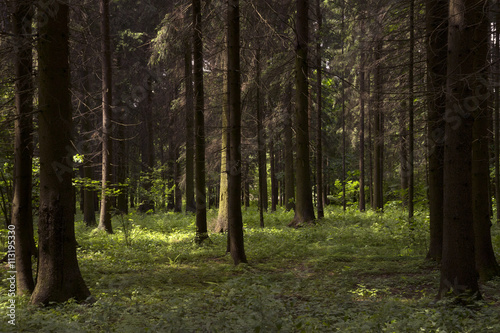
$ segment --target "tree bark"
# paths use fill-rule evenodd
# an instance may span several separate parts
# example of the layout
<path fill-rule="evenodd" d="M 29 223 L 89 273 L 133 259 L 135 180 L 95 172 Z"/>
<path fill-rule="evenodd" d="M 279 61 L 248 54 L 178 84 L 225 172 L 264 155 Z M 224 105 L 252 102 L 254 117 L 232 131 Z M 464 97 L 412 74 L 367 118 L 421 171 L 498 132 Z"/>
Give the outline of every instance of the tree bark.
<path fill-rule="evenodd" d="M 373 183 L 374 209 L 379 211 L 383 211 L 384 202 L 383 197 L 383 159 L 384 141 L 382 99 L 382 77 L 380 61 L 382 54 L 383 41 L 379 39 L 376 43 L 375 58 L 376 68 L 375 66 L 374 81 L 374 95 L 374 140 Z"/>
<path fill-rule="evenodd" d="M 38 52 L 39 74 L 39 104 L 40 108 L 39 125 L 40 173 L 40 204 L 38 228 L 39 236 L 39 258 L 37 282 L 29 303 L 46 305 L 52 302 L 63 302 L 73 298 L 81 302 L 91 295 L 81 275 L 77 260 L 74 224 L 74 205 L 72 191 L 72 155 L 71 142 L 72 120 L 69 57 L 69 8 L 65 2 L 55 2 L 58 8 L 53 16 L 47 16 L 47 22 L 39 22 L 39 39 Z"/>
<path fill-rule="evenodd" d="M 408 139 L 408 214 L 411 224 L 414 213 L 414 51 L 415 47 L 414 26 L 414 4 L 415 0 L 410 0 L 409 16 L 410 24 L 409 57 L 409 70 L 408 81 L 409 86 L 408 103 L 409 116 Z"/>
<path fill-rule="evenodd" d="M 474 37 L 476 42 L 474 52 L 474 65 L 476 69 L 472 82 L 475 88 L 473 97 L 476 99 L 477 107 L 473 112 L 474 117 L 472 147 L 472 189 L 473 211 L 475 245 L 474 249 L 475 253 L 476 266 L 480 281 L 484 283 L 499 275 L 500 269 L 496 259 L 492 244 L 491 234 L 490 203 L 491 195 L 488 190 L 490 182 L 489 176 L 490 172 L 489 161 L 489 143 L 491 114 L 489 107 L 490 90 L 489 75 L 489 40 L 491 36 L 489 32 L 490 20 L 478 17 L 480 23 L 475 26 L 476 31 Z"/>
<path fill-rule="evenodd" d="M 185 173 L 186 189 L 185 187 L 186 195 L 186 212 L 196 212 L 194 184 L 194 120 L 193 85 L 192 62 L 192 48 L 188 38 L 184 44 L 184 49 L 185 85 L 185 106 L 186 128 L 186 168 Z"/>
<path fill-rule="evenodd" d="M 308 18 L 309 0 L 296 0 L 297 10 L 296 27 L 297 35 L 296 58 L 296 102 L 295 111 L 297 148 L 296 165 L 296 176 L 297 192 L 295 206 L 295 215 L 289 226 L 298 227 L 303 224 L 312 223 L 315 219 L 314 209 L 312 199 L 312 192 L 310 176 L 311 172 L 310 167 L 308 114 L 308 80 L 307 76 L 308 70 L 308 47 L 309 37 Z"/>
<path fill-rule="evenodd" d="M 202 30 L 202 23 L 201 0 L 193 0 L 193 19 L 194 35 L 193 39 L 194 61 L 194 84 L 195 106 L 195 156 L 196 210 L 196 243 L 201 244 L 204 240 L 208 238 L 206 214 L 207 210 L 206 203 L 205 155 L 205 140 L 204 117 L 204 93 L 203 70 L 203 53 Z"/>
<path fill-rule="evenodd" d="M 288 84 L 285 89 L 285 104 L 286 106 L 284 124 L 284 153 L 285 183 L 284 198 L 286 211 L 289 211 L 295 208 L 295 191 L 294 168 L 293 142 L 292 119 L 292 106 L 291 102 L 292 94 L 292 89 L 291 84 Z"/>
<path fill-rule="evenodd" d="M 242 163 L 241 152 L 241 93 L 240 70 L 240 45 L 239 0 L 228 0 L 227 5 L 227 14 L 228 70 L 228 104 L 230 132 L 229 133 L 229 145 L 227 169 L 229 173 L 228 176 L 228 188 L 229 200 L 228 217 L 229 227 L 228 238 L 229 250 L 234 263 L 236 265 L 247 262 L 244 249 L 243 228 L 241 208 L 241 167 Z"/>
<path fill-rule="evenodd" d="M 444 0 L 426 0 L 427 62 L 427 82 L 428 98 L 427 102 L 428 116 L 428 161 L 429 167 L 428 176 L 429 188 L 428 192 L 430 224 L 430 243 L 427 258 L 437 261 L 441 261 L 442 251 L 443 227 L 443 168 L 445 124 L 444 120 L 446 104 L 445 87 L 446 87 L 447 59 L 448 1 Z"/>
<path fill-rule="evenodd" d="M 317 107 L 316 144 L 317 155 L 316 158 L 316 168 L 317 202 L 317 209 L 318 219 L 322 219 L 324 217 L 323 196 L 323 173 L 322 134 L 322 57 L 321 39 L 322 29 L 321 0 L 316 0 L 316 11 L 318 26 L 318 31 L 316 45 L 316 89 L 317 99 L 316 103 Z"/>
<path fill-rule="evenodd" d="M 257 129 L 258 164 L 259 199 L 259 206 L 260 226 L 264 227 L 263 211 L 267 212 L 268 206 L 267 179 L 267 169 L 266 148 L 263 125 L 263 115 L 261 101 L 260 102 L 261 96 L 261 70 L 260 63 L 261 59 L 260 52 L 260 48 L 258 48 L 256 54 L 256 87 Z"/>
<path fill-rule="evenodd" d="M 365 101 L 366 97 L 365 78 L 365 67 L 366 57 L 365 44 L 363 39 L 361 42 L 360 69 L 360 115 L 359 149 L 359 167 L 360 171 L 359 180 L 359 211 L 362 212 L 366 210 L 365 179 Z M 361 35 L 364 36 L 365 32 L 365 20 L 364 16 L 361 20 Z M 363 15 L 367 12 L 364 10 Z"/>
<path fill-rule="evenodd" d="M 100 218 L 98 228 L 112 234 L 113 232 L 111 221 L 111 215 L 112 197 L 109 192 L 111 188 L 112 176 L 112 169 L 111 165 L 112 157 L 112 141 L 111 137 L 112 123 L 112 111 L 111 107 L 112 99 L 112 73 L 111 60 L 110 39 L 109 16 L 109 0 L 100 0 L 101 28 L 102 82 L 102 165 L 102 182 Z"/>
<path fill-rule="evenodd" d="M 444 164 L 443 245 L 440 284 L 438 298 L 444 297 L 448 291 L 453 291 L 457 296 L 465 295 L 480 298 L 474 248 L 473 206 L 472 187 L 472 147 L 474 115 L 468 111 L 479 112 L 484 111 L 475 106 L 470 111 L 469 99 L 477 98 L 473 93 L 478 84 L 477 71 L 486 66 L 485 59 L 480 59 L 480 55 L 475 52 L 480 43 L 486 43 L 486 40 L 478 40 L 481 22 L 486 16 L 482 11 L 486 6 L 485 0 L 455 0 L 450 2 L 449 7 L 448 53 L 447 64 L 447 83 Z"/>
<path fill-rule="evenodd" d="M 32 208 L 32 165 L 33 143 L 32 133 L 33 129 L 33 114 L 32 43 L 31 37 L 32 31 L 33 4 L 29 1 L 18 0 L 15 4 L 15 9 L 13 15 L 13 32 L 15 40 L 16 50 L 14 63 L 15 69 L 15 103 L 16 107 L 15 134 L 14 174 L 11 224 L 15 227 L 13 235 L 9 232 L 9 236 L 15 237 L 15 266 L 10 266 L 10 270 L 17 271 L 16 280 L 17 295 L 30 294 L 35 287 L 33 278 L 31 257 L 36 254 L 36 247 L 34 239 Z"/>

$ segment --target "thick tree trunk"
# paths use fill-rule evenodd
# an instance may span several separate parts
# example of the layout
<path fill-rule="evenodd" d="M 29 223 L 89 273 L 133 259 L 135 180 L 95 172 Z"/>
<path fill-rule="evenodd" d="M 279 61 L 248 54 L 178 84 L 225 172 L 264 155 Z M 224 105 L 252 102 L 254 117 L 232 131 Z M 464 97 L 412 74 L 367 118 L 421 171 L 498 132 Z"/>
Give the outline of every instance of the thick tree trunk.
<path fill-rule="evenodd" d="M 193 0 L 193 18 L 194 36 L 193 40 L 194 60 L 194 84 L 195 106 L 195 161 L 196 205 L 196 237 L 195 241 L 200 244 L 208 238 L 206 212 L 207 214 L 206 199 L 205 159 L 205 140 L 204 117 L 204 94 L 203 71 L 203 55 L 202 32 L 202 25 L 201 0 Z"/>
<path fill-rule="evenodd" d="M 85 300 L 90 294 L 81 275 L 77 261 L 74 225 L 74 205 L 72 191 L 72 157 L 71 142 L 72 118 L 69 67 L 69 26 L 69 9 L 66 3 L 58 2 L 58 9 L 54 16 L 48 16 L 47 22 L 39 22 L 39 41 L 38 52 L 39 74 L 39 105 L 40 109 L 39 124 L 40 172 L 40 206 L 38 227 L 39 237 L 39 257 L 37 283 L 30 300 L 32 304 L 48 304 L 52 302 L 63 302 L 72 298 L 81 301 Z"/>
<path fill-rule="evenodd" d="M 229 250 L 234 263 L 236 265 L 247 262 L 244 249 L 243 230 L 241 207 L 241 167 L 242 163 L 241 152 L 241 94 L 240 71 L 240 45 L 239 0 L 228 0 L 227 5 L 227 14 L 228 70 L 228 103 L 230 132 L 229 133 L 229 145 L 227 169 L 228 171 L 228 188 L 229 200 L 228 219 L 229 225 L 228 240 Z"/>
<path fill-rule="evenodd" d="M 296 27 L 297 35 L 296 58 L 296 99 L 295 112 L 297 145 L 296 168 L 296 178 L 297 192 L 295 206 L 295 217 L 288 226 L 298 227 L 303 224 L 314 222 L 315 218 L 314 209 L 312 199 L 312 192 L 310 176 L 311 172 L 310 167 L 308 114 L 308 80 L 307 76 L 308 70 L 308 43 L 309 39 L 308 18 L 309 3 L 308 0 L 296 0 L 297 12 Z"/>
<path fill-rule="evenodd" d="M 34 240 L 32 208 L 32 167 L 33 141 L 32 137 L 33 125 L 33 119 L 32 48 L 31 42 L 33 9 L 31 1 L 24 1 L 20 0 L 15 3 L 15 10 L 13 16 L 13 31 L 15 39 L 16 51 L 14 63 L 15 67 L 15 99 L 16 111 L 15 130 L 14 179 L 13 184 L 12 217 L 11 223 L 16 229 L 9 231 L 9 236 L 15 236 L 15 266 L 10 266 L 10 271 L 17 271 L 16 281 L 17 295 L 30 294 L 34 288 L 31 257 L 36 254 L 36 248 Z"/>
<path fill-rule="evenodd" d="M 447 54 L 448 0 L 426 0 L 427 60 L 428 120 L 428 159 L 429 169 L 428 174 L 429 188 L 428 192 L 430 224 L 430 243 L 427 258 L 433 260 L 440 261 L 442 254 L 443 224 L 443 167 L 445 123 L 444 119 L 446 104 L 445 88 L 446 82 L 447 64 L 446 60 Z"/>
<path fill-rule="evenodd" d="M 112 99 L 112 74 L 111 59 L 110 40 L 109 17 L 109 0 L 100 0 L 101 24 L 101 44 L 102 66 L 102 131 L 102 182 L 100 218 L 98 228 L 112 234 L 113 232 L 111 220 L 112 197 L 109 192 L 111 188 L 112 176 L 112 169 L 111 165 L 112 157 L 112 141 L 111 137 L 112 123 L 112 111 L 111 107 Z"/>
<path fill-rule="evenodd" d="M 476 266 L 481 282 L 485 282 L 500 274 L 500 268 L 495 257 L 491 236 L 490 203 L 491 195 L 488 190 L 490 182 L 489 176 L 490 172 L 489 163 L 489 143 L 491 115 L 489 105 L 490 92 L 488 67 L 489 61 L 489 27 L 490 23 L 488 19 L 482 18 L 476 28 L 475 36 L 476 45 L 474 51 L 475 65 L 474 80 L 469 79 L 475 88 L 473 97 L 476 99 L 477 107 L 473 114 L 474 118 L 472 148 L 472 189 L 473 211 L 475 245 L 474 249 L 475 253 Z"/>
<path fill-rule="evenodd" d="M 470 111 L 476 113 L 486 111 L 479 109 L 479 103 L 472 108 L 466 102 L 471 98 L 477 98 L 474 93 L 478 81 L 477 72 L 486 66 L 486 59 L 481 59 L 479 54 L 474 51 L 482 43 L 487 43 L 487 40 L 476 40 L 480 37 L 481 21 L 487 17 L 482 11 L 487 6 L 484 0 L 455 0 L 449 3 L 449 19 L 447 71 L 447 85 L 444 164 L 443 247 L 441 265 L 441 274 L 438 298 L 444 297 L 449 290 L 453 291 L 457 295 L 468 295 L 480 298 L 474 248 L 473 208 L 472 185 L 472 154 L 473 126 L 474 118 Z"/>

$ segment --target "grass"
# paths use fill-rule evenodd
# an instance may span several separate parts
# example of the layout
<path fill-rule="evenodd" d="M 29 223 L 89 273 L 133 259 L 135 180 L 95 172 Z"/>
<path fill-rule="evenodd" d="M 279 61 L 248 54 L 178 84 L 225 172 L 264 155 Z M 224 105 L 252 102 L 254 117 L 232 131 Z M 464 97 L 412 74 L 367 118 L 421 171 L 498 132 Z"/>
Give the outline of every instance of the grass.
<path fill-rule="evenodd" d="M 435 302 L 439 278 L 438 266 L 426 260 L 428 223 L 424 212 L 417 212 L 412 231 L 400 209 L 391 209 L 383 215 L 371 212 L 360 213 L 353 210 L 345 213 L 336 208 L 328 208 L 324 220 L 311 227 L 293 229 L 286 227 L 294 213 L 281 211 L 265 215 L 266 229 L 259 228 L 258 212 L 251 208 L 243 212 L 245 227 L 245 247 L 249 264 L 232 265 L 231 257 L 225 253 L 226 234 L 210 234 L 210 240 L 201 246 L 194 245 L 194 216 L 169 213 L 150 215 L 131 214 L 125 221 L 114 220 L 116 234 L 109 235 L 86 228 L 80 220 L 76 225 L 80 268 L 96 302 L 90 306 L 73 302 L 42 308 L 27 306 L 28 298 L 17 298 L 16 327 L 7 324 L 7 285 L 5 269 L 1 270 L 0 299 L 0 332 L 293 332 L 500 332 L 500 279 L 482 286 L 484 300 L 469 307 L 456 306 L 448 301 Z M 494 224 L 493 235 L 498 257 L 500 244 L 500 227 Z M 209 211 L 209 220 L 214 220 L 217 212 Z"/>

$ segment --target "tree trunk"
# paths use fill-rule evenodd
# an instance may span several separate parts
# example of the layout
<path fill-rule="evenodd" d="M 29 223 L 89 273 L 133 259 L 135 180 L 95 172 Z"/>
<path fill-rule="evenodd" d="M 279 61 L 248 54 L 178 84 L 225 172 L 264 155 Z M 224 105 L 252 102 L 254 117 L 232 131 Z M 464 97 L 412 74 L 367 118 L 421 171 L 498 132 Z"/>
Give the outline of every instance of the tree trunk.
<path fill-rule="evenodd" d="M 224 94 L 222 106 L 222 127 L 221 150 L 221 160 L 220 183 L 219 206 L 217 222 L 215 227 L 214 232 L 226 232 L 228 229 L 228 183 L 227 160 L 227 154 L 229 147 L 229 119 L 227 95 L 228 88 L 227 83 L 227 72 L 223 78 L 223 90 Z M 223 59 L 223 69 L 227 62 L 226 59 Z"/>
<path fill-rule="evenodd" d="M 415 46 L 414 27 L 414 4 L 415 0 L 410 0 L 410 18 L 409 63 L 409 73 L 408 77 L 409 83 L 408 105 L 409 115 L 408 140 L 408 214 L 411 224 L 414 213 L 414 50 Z"/>
<path fill-rule="evenodd" d="M 446 104 L 446 97 L 444 93 L 446 84 L 447 64 L 447 52 L 448 0 L 426 0 L 427 57 L 427 61 L 428 119 L 428 176 L 429 188 L 428 192 L 430 224 L 430 243 L 427 258 L 440 262 L 442 254 L 443 224 L 443 165 L 445 124 L 444 120 Z"/>
<path fill-rule="evenodd" d="M 109 17 L 109 0 L 100 0 L 101 28 L 102 81 L 102 131 L 102 181 L 101 204 L 100 219 L 98 228 L 112 234 L 113 232 L 111 221 L 111 215 L 112 197 L 109 192 L 111 188 L 112 176 L 112 169 L 111 165 L 112 157 L 112 141 L 111 137 L 112 121 L 112 111 L 111 107 L 112 99 L 112 72 L 111 61 L 110 40 Z"/>
<path fill-rule="evenodd" d="M 284 122 L 284 151 L 285 183 L 284 198 L 286 211 L 289 211 L 295 208 L 295 190 L 294 169 L 293 142 L 292 119 L 292 105 L 291 101 L 292 95 L 292 89 L 291 84 L 288 84 L 285 89 L 285 98 L 286 112 Z"/>
<path fill-rule="evenodd" d="M 37 282 L 29 303 L 46 305 L 52 302 L 63 302 L 73 298 L 81 302 L 91 295 L 81 275 L 77 260 L 74 224 L 74 207 L 72 191 L 72 156 L 71 141 L 72 121 L 69 57 L 69 9 L 67 4 L 58 1 L 58 9 L 53 16 L 43 17 L 48 19 L 39 23 L 39 44 L 38 48 L 39 78 L 39 105 L 40 109 L 39 124 L 40 178 L 40 204 L 38 228 L 39 236 L 39 258 Z"/>
<path fill-rule="evenodd" d="M 474 120 L 472 146 L 472 189 L 473 211 L 475 245 L 474 249 L 475 253 L 476 267 L 479 274 L 480 281 L 484 283 L 499 275 L 500 269 L 496 259 L 492 244 L 491 235 L 490 204 L 490 200 L 491 196 L 488 190 L 490 182 L 489 175 L 490 171 L 489 164 L 489 136 L 491 131 L 489 125 L 491 120 L 488 100 L 490 96 L 489 70 L 489 37 L 490 39 L 489 27 L 490 23 L 488 19 L 482 19 L 476 27 L 475 40 L 477 42 L 474 50 L 475 66 L 474 79 L 475 88 L 473 97 L 476 99 L 477 108 L 473 111 Z"/>
<path fill-rule="evenodd" d="M 310 167 L 309 144 L 308 109 L 308 80 L 307 76 L 308 70 L 308 45 L 309 39 L 308 18 L 309 0 L 296 0 L 297 10 L 296 28 L 297 34 L 296 59 L 296 104 L 295 109 L 296 131 L 297 144 L 296 169 L 296 175 L 297 193 L 295 205 L 295 215 L 289 226 L 298 227 L 301 225 L 314 222 L 315 218 L 314 209 L 312 199 L 312 192 L 310 176 L 311 172 Z"/>
<path fill-rule="evenodd" d="M 380 61 L 382 54 L 382 48 L 383 44 L 382 40 L 378 40 L 376 45 L 375 56 L 375 60 L 376 66 L 374 76 L 374 88 L 375 92 L 374 103 L 374 141 L 373 182 L 374 209 L 382 212 L 384 204 L 383 197 L 383 154 L 384 144 L 383 121 L 382 98 L 382 77 Z"/>
<path fill-rule="evenodd" d="M 193 129 L 194 125 L 194 118 L 193 87 L 192 80 L 193 82 L 192 65 L 192 48 L 188 38 L 185 40 L 184 49 L 185 85 L 185 102 L 186 136 L 186 162 L 185 179 L 186 185 L 185 189 L 186 193 L 186 212 L 196 212 L 196 207 L 194 193 L 194 133 Z"/>
<path fill-rule="evenodd" d="M 179 162 L 180 152 L 180 148 L 177 144 L 174 150 L 174 187 L 175 201 L 174 212 L 178 213 L 182 212 L 182 193 L 180 185 L 181 171 L 181 166 Z"/>
<path fill-rule="evenodd" d="M 260 48 L 258 48 L 256 56 L 256 85 L 257 93 L 256 91 L 257 136 L 258 158 L 258 171 L 259 193 L 259 206 L 260 226 L 264 227 L 263 211 L 267 211 L 268 207 L 267 182 L 267 172 L 266 149 L 263 125 L 263 121 L 262 106 L 260 100 L 261 99 L 260 86 L 261 85 L 260 78 L 261 74 L 260 61 Z"/>
<path fill-rule="evenodd" d="M 36 246 L 34 240 L 32 208 L 32 165 L 33 143 L 32 133 L 33 129 L 33 110 L 32 47 L 31 43 L 33 7 L 31 1 L 24 1 L 20 0 L 15 3 L 15 10 L 13 16 L 13 31 L 16 47 L 16 51 L 14 63 L 15 67 L 15 103 L 16 107 L 15 134 L 14 174 L 11 224 L 15 227 L 14 231 L 9 229 L 9 241 L 11 236 L 15 236 L 15 263 L 9 266 L 9 270 L 17 272 L 16 281 L 17 295 L 30 294 L 34 288 L 31 257 L 36 254 Z"/>
<path fill-rule="evenodd" d="M 359 180 L 359 211 L 362 212 L 366 210 L 365 193 L 365 101 L 366 97 L 365 84 L 365 63 L 366 61 L 365 44 L 363 40 L 361 42 L 360 69 L 360 121 L 359 144 L 359 167 L 360 171 Z M 365 32 L 365 19 L 363 16 L 361 23 L 361 35 L 364 36 Z M 367 12 L 364 10 L 363 15 Z"/>
<path fill-rule="evenodd" d="M 228 26 L 227 30 L 228 54 L 228 104 L 230 132 L 229 133 L 229 145 L 227 169 L 228 171 L 228 186 L 229 202 L 228 215 L 229 227 L 228 238 L 229 250 L 234 263 L 236 265 L 247 262 L 244 249 L 243 230 L 241 207 L 241 167 L 242 163 L 241 154 L 241 94 L 240 71 L 240 45 L 239 0 L 228 0 L 227 22 Z"/>
<path fill-rule="evenodd" d="M 318 26 L 318 31 L 316 45 L 316 85 L 317 102 L 316 100 L 317 108 L 316 141 L 316 148 L 317 152 L 316 161 L 316 173 L 317 195 L 317 207 L 318 219 L 322 219 L 324 217 L 323 196 L 323 172 L 322 168 L 323 164 L 322 143 L 322 69 L 322 57 L 321 40 L 322 26 L 321 1 L 317 0 L 316 3 L 316 11 Z"/>
<path fill-rule="evenodd" d="M 494 73 L 493 78 L 495 83 L 495 94 L 494 123 L 494 155 L 495 161 L 494 165 L 495 169 L 495 190 L 496 212 L 496 222 L 500 223 L 500 83 L 500 43 L 500 10 L 496 14 L 495 46 L 494 54 L 496 63 L 493 68 Z"/>
<path fill-rule="evenodd" d="M 478 99 L 474 94 L 474 90 L 478 85 L 477 72 L 486 67 L 486 59 L 481 59 L 481 55 L 474 50 L 481 44 L 476 44 L 478 37 L 482 37 L 480 33 L 482 17 L 486 17 L 482 10 L 487 7 L 485 1 L 469 0 L 455 0 L 449 4 L 449 15 L 447 84 L 444 165 L 443 244 L 440 285 L 438 298 L 444 297 L 449 290 L 453 291 L 457 295 L 467 295 L 480 298 L 477 273 L 475 261 L 474 243 L 472 181 L 472 147 L 474 118 L 468 111 L 482 112 L 486 111 L 478 109 L 479 105 L 475 106 L 470 111 L 470 105 L 466 104 L 469 99 Z M 479 40 L 479 43 L 486 43 L 486 40 Z"/>
<path fill-rule="evenodd" d="M 275 212 L 277 208 L 278 200 L 278 182 L 276 176 L 276 164 L 274 136 L 271 133 L 270 146 L 270 170 L 271 176 L 270 174 L 271 180 L 271 212 Z M 273 130 L 272 128 L 271 131 Z"/>
<path fill-rule="evenodd" d="M 194 36 L 193 40 L 194 60 L 194 83 L 195 107 L 195 177 L 196 189 L 196 243 L 201 244 L 204 240 L 208 238 L 206 214 L 207 210 L 206 203 L 206 190 L 205 167 L 205 140 L 204 117 L 204 94 L 203 71 L 203 55 L 202 32 L 202 25 L 201 0 L 193 0 L 193 18 Z"/>

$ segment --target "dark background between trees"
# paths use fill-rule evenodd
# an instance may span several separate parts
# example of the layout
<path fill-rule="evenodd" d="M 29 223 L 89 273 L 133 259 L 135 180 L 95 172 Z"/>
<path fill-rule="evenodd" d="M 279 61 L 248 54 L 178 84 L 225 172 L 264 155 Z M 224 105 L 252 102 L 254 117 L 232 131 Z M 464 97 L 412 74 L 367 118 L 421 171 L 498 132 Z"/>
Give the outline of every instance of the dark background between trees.
<path fill-rule="evenodd" d="M 178 1 L 48 1 L 4 0 L 0 2 L 0 152 L 0 206 L 5 229 L 12 223 L 16 228 L 17 293 L 31 295 L 32 304 L 59 302 L 72 298 L 83 301 L 90 295 L 77 265 L 74 213 L 81 209 L 86 226 L 113 233 L 113 223 L 131 211 L 147 214 L 169 211 L 196 215 L 196 243 L 209 242 L 209 231 L 228 233 L 227 249 L 235 264 L 246 263 L 241 209 L 257 201 L 261 227 L 265 227 L 264 213 L 282 206 L 295 212 L 290 227 L 302 227 L 322 218 L 327 204 L 383 212 L 386 205 L 395 205 L 407 211 L 407 222 L 411 227 L 415 210 L 429 210 L 430 221 L 428 258 L 441 264 L 440 298 L 451 291 L 480 298 L 479 285 L 500 273 L 492 246 L 490 226 L 500 218 L 496 203 L 500 196 L 499 139 L 499 11 L 496 2 L 481 0 L 322 1 L 318 0 Z M 217 221 L 210 229 L 206 214 L 209 208 L 219 208 Z M 38 231 L 38 245 L 34 240 L 34 222 Z M 38 264 L 36 273 L 31 269 L 35 256 Z"/>

